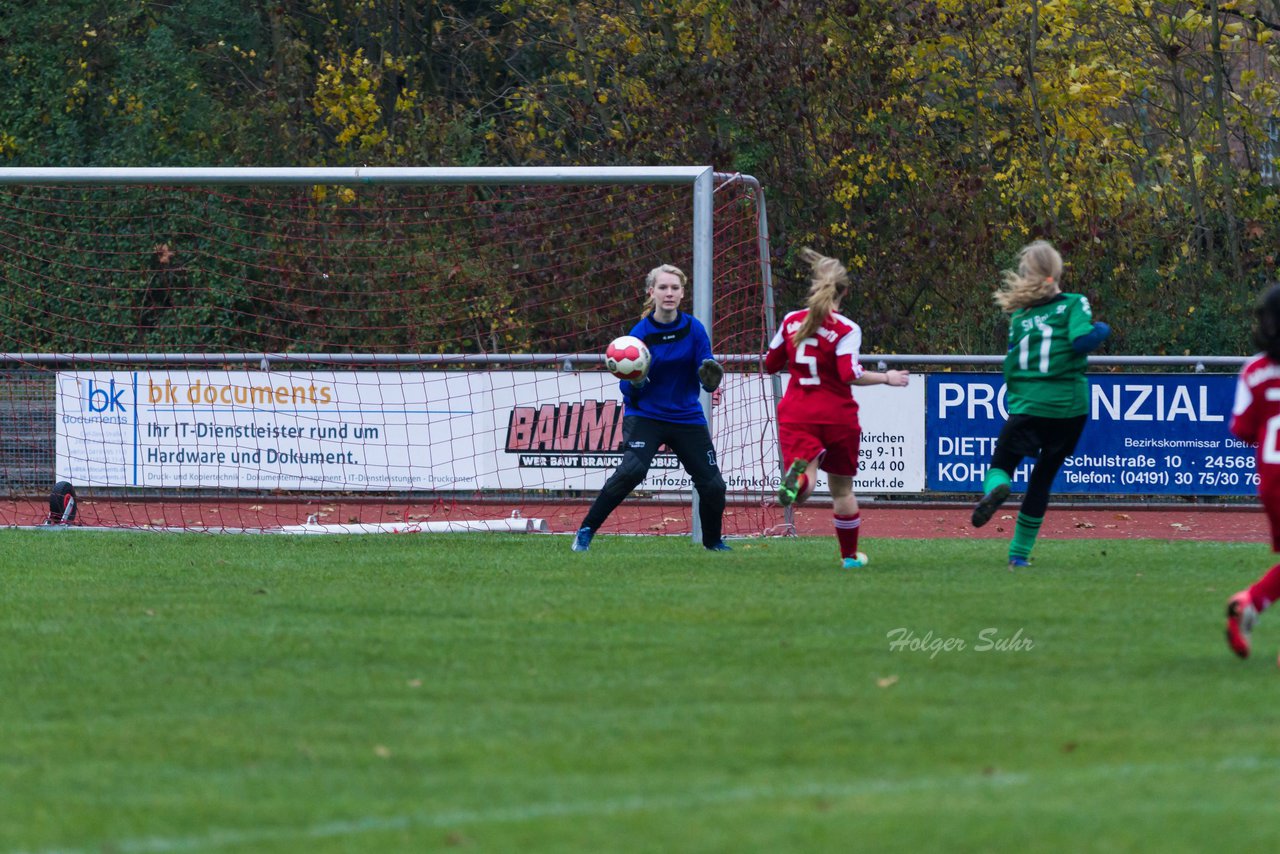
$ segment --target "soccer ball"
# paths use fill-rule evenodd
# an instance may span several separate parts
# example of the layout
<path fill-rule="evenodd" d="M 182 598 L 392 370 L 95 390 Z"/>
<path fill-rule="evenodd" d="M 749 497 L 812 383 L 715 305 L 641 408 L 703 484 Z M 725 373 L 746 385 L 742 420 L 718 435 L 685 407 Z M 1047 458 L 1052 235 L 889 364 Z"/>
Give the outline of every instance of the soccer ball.
<path fill-rule="evenodd" d="M 605 362 L 607 369 L 620 380 L 636 381 L 643 379 L 647 374 L 651 360 L 650 351 L 641 339 L 631 336 L 622 336 L 612 341 L 608 346 L 605 353 Z"/>

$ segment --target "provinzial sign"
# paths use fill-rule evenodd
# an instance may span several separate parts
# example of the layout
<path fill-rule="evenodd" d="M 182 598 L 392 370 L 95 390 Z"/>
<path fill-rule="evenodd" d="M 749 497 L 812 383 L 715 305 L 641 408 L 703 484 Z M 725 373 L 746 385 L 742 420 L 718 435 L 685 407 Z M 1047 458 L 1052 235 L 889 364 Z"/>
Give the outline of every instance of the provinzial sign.
<path fill-rule="evenodd" d="M 1255 495 L 1258 482 L 1253 448 L 1231 436 L 1227 428 L 1235 389 L 1236 376 L 1219 374 L 1131 375 L 1090 375 L 1090 418 L 1074 454 L 1068 458 L 1053 485 L 1053 492 L 1099 495 L 1169 494 L 1188 495 Z M 1003 376 L 991 373 L 934 374 L 928 377 L 927 486 L 932 491 L 979 492 L 997 437 L 1007 417 Z M 1014 472 L 1014 491 L 1025 489 L 1032 462 L 1028 459 Z"/>

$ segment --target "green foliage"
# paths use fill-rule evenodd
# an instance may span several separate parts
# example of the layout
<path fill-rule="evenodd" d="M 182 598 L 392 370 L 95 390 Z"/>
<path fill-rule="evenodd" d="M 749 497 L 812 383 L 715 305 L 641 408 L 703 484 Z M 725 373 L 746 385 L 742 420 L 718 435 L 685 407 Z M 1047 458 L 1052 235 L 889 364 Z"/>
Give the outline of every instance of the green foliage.
<path fill-rule="evenodd" d="M 0 20 L 0 42 L 7 84 L 0 99 L 3 133 L 0 155 L 15 165 L 189 165 L 220 161 L 231 153 L 221 136 L 226 129 L 225 105 L 217 102 L 202 69 L 202 54 L 209 49 L 201 34 L 183 25 L 189 7 L 200 8 L 196 19 L 214 31 L 223 29 L 242 17 L 237 2 L 178 3 L 159 9 L 155 4 L 101 3 L 55 0 L 47 4 L 14 4 Z"/>
<path fill-rule="evenodd" d="M 534 0 L 370 3 L 363 0 L 209 0 L 138 4 L 115 0 L 53 0 L 47 4 L 8 4 L 0 18 L 0 61 L 8 83 L 0 93 L 0 163 L 12 165 L 356 164 L 401 165 L 703 163 L 757 174 L 769 193 L 773 244 L 783 260 L 804 244 L 845 259 L 857 280 L 857 312 L 871 349 L 905 352 L 990 352 L 988 331 L 1000 327 L 987 298 L 1003 263 L 1030 238 L 1047 237 L 1062 247 L 1071 271 L 1068 286 L 1089 294 L 1118 331 L 1111 352 L 1168 352 L 1237 346 L 1251 294 L 1276 273 L 1278 188 L 1258 181 L 1258 166 L 1272 154 L 1266 121 L 1280 105 L 1273 4 L 1078 0 L 889 2 L 677 0 L 603 4 Z M 802 300 L 806 272 L 788 261 L 775 268 L 782 307 Z M 1151 305 L 1168 306 L 1165 282 L 1197 316 L 1147 322 Z M 476 309 L 504 311 L 502 301 Z"/>

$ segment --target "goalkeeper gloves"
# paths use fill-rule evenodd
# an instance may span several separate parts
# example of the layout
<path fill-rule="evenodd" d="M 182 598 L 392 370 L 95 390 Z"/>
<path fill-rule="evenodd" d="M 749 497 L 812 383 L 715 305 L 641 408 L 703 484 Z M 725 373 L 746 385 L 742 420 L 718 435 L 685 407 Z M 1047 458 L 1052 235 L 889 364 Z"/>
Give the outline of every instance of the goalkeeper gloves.
<path fill-rule="evenodd" d="M 724 375 L 724 368 L 713 359 L 705 359 L 697 371 L 700 383 L 703 389 L 708 392 L 715 392 L 719 387 Z"/>
<path fill-rule="evenodd" d="M 645 387 L 649 382 L 649 377 L 647 375 L 637 380 L 631 380 L 630 383 L 634 391 L 635 390 L 639 390 Z"/>

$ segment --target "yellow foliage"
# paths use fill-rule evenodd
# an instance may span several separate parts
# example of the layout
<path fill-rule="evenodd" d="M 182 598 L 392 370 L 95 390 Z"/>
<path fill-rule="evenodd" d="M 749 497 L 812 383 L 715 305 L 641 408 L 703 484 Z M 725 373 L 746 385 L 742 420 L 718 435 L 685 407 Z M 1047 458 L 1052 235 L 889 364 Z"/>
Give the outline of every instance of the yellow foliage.
<path fill-rule="evenodd" d="M 381 69 L 366 58 L 361 48 L 350 54 L 340 50 L 337 57 L 322 64 L 312 99 L 313 111 L 328 125 L 335 130 L 337 143 L 344 145 L 355 143 L 356 150 L 368 150 L 376 147 L 387 139 L 387 130 L 381 126 L 383 116 L 378 96 L 382 80 L 382 69 L 396 66 L 385 63 Z M 411 101 L 405 101 L 402 93 L 396 104 L 396 109 L 407 108 Z"/>
<path fill-rule="evenodd" d="M 406 89 L 398 94 L 394 108 L 397 113 L 406 113 L 411 112 L 416 105 L 419 94 L 416 89 Z"/>

